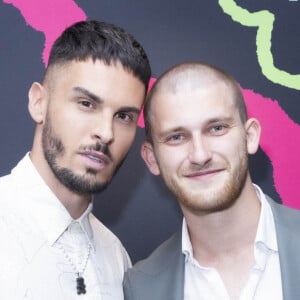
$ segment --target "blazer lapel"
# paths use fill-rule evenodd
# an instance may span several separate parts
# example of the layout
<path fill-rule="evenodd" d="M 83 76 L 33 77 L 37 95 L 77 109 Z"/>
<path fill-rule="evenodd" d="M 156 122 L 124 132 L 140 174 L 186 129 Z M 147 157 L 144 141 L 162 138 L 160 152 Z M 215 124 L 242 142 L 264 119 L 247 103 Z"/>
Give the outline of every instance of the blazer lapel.
<path fill-rule="evenodd" d="M 159 287 L 158 298 L 152 298 L 155 299 L 159 299 L 166 300 L 164 299 L 180 300 L 184 300 L 184 275 L 185 265 L 184 256 L 182 252 L 181 239 L 181 232 L 179 232 L 173 236 L 164 247 L 160 249 L 159 257 L 163 259 L 159 262 L 161 267 L 161 271 L 159 275 L 155 280 L 159 280 L 155 286 Z"/>
<path fill-rule="evenodd" d="M 275 202 L 275 201 L 268 197 L 273 212 L 276 230 L 277 239 L 280 263 L 282 285 L 283 299 L 286 300 L 291 300 L 300 299 L 300 230 L 299 232 L 300 224 L 300 214 L 297 210 L 292 210 Z"/>
<path fill-rule="evenodd" d="M 176 252 L 172 261 L 170 261 L 170 266 L 169 270 L 167 270 L 166 274 L 169 279 L 168 295 L 163 299 L 167 299 L 182 300 L 184 299 L 184 286 L 185 264 L 185 259 L 182 250 L 181 233 L 179 239 L 177 239 Z M 172 293 L 172 297 L 169 296 Z"/>
<path fill-rule="evenodd" d="M 138 262 L 133 269 L 129 269 L 125 275 L 124 282 L 124 298 L 129 300 L 133 299 L 140 300 L 140 299 L 147 300 L 165 300 L 169 299 L 176 300 L 184 300 L 184 274 L 185 266 L 184 255 L 182 254 L 181 239 L 181 232 L 178 232 L 162 244 L 145 260 Z"/>

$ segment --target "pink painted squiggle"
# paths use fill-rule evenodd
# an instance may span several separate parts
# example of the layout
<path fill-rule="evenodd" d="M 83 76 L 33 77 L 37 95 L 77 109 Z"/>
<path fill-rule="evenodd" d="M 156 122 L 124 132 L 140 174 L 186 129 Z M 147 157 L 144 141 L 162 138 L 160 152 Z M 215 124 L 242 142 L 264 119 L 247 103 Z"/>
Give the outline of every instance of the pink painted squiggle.
<path fill-rule="evenodd" d="M 50 50 L 54 41 L 64 29 L 75 22 L 86 19 L 86 16 L 83 10 L 77 6 L 73 0 L 51 0 L 47 1 L 41 0 L 3 0 L 4 3 L 11 4 L 19 9 L 25 20 L 28 25 L 32 26 L 35 30 L 43 32 L 45 36 L 45 43 L 42 58 L 45 65 L 47 65 Z"/>
<path fill-rule="evenodd" d="M 282 200 L 285 205 L 298 209 L 300 209 L 300 202 L 298 194 L 300 182 L 300 126 L 290 119 L 284 110 L 279 106 L 278 102 L 268 98 L 264 98 L 262 95 L 255 93 L 251 90 L 243 90 L 243 92 L 249 113 L 249 116 L 252 116 L 256 118 L 260 121 L 262 128 L 262 133 L 260 145 L 262 149 L 270 159 L 273 166 L 273 176 L 276 189 Z"/>
<path fill-rule="evenodd" d="M 138 126 L 144 128 L 144 123 L 143 112 L 141 112 L 138 120 Z M 151 78 L 149 82 L 148 91 L 151 89 L 156 80 L 155 78 Z"/>
<path fill-rule="evenodd" d="M 262 125 L 261 147 L 270 159 L 274 170 L 273 174 L 275 186 L 277 191 L 281 197 L 284 204 L 288 206 L 300 209 L 300 201 L 297 196 L 300 183 L 300 154 L 300 130 L 299 125 L 292 121 L 279 105 L 277 101 L 266 98 L 261 95 L 245 89 L 243 91 L 249 112 L 249 116 L 253 116 L 259 119 Z M 18 8 L 28 24 L 38 31 L 44 32 L 45 38 L 45 44 L 43 54 L 43 62 L 47 65 L 50 48 L 58 35 L 68 26 L 77 21 L 86 19 L 85 13 L 71 0 L 53 0 L 49 1 L 35 0 L 3 0 L 4 3 L 11 4 Z M 144 121 L 141 113 L 138 123 L 139 127 L 144 127 Z M 151 88 L 156 79 L 152 77 L 149 88 Z"/>

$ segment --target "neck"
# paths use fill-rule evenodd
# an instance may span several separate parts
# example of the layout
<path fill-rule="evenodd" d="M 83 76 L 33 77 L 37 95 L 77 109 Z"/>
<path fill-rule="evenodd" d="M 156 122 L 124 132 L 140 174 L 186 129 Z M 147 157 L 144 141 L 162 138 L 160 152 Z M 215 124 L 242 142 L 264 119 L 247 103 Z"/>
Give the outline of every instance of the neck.
<path fill-rule="evenodd" d="M 92 195 L 85 195 L 87 196 L 77 194 L 65 188 L 60 190 L 58 189 L 57 188 L 55 194 L 60 201 L 65 207 L 73 219 L 78 219 L 86 210 L 92 199 Z"/>
<path fill-rule="evenodd" d="M 260 202 L 251 183 L 248 189 L 244 190 L 233 206 L 225 210 L 217 212 L 197 215 L 185 210 L 184 212 L 192 245 L 195 258 L 203 265 L 211 265 L 212 262 L 217 261 L 225 256 L 232 256 L 237 255 L 241 252 L 246 250 L 247 252 L 251 253 L 254 244 L 260 213 Z"/>
<path fill-rule="evenodd" d="M 33 164 L 37 170 L 40 175 L 51 190 L 59 200 L 65 207 L 73 219 L 77 219 L 84 213 L 92 199 L 92 195 L 83 195 L 70 190 L 65 186 L 58 180 L 50 169 L 42 153 L 36 153 L 35 151 L 31 151 L 30 156 Z"/>

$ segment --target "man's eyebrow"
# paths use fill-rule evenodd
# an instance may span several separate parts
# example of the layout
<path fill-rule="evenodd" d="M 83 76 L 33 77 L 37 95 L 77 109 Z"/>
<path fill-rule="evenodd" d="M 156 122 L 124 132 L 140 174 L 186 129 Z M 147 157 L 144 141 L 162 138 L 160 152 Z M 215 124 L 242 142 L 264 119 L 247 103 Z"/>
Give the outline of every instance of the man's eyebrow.
<path fill-rule="evenodd" d="M 76 86 L 78 87 L 74 87 L 73 90 L 82 94 L 86 96 L 96 102 L 100 104 L 104 102 L 102 98 L 82 87 Z M 136 114 L 139 115 L 141 111 L 139 108 L 132 106 L 125 106 L 119 108 L 118 111 L 123 112 L 131 112 Z"/>
<path fill-rule="evenodd" d="M 185 131 L 186 129 L 182 126 L 176 126 L 178 127 L 169 128 L 160 132 L 159 132 L 157 136 L 161 139 L 169 135 L 178 133 L 179 132 Z"/>
<path fill-rule="evenodd" d="M 206 121 L 208 122 L 205 122 L 209 125 L 210 124 L 221 122 L 223 122 L 232 123 L 234 120 L 234 118 L 230 116 L 231 117 L 218 117 L 212 118 Z"/>
<path fill-rule="evenodd" d="M 136 114 L 140 114 L 141 110 L 136 107 L 130 106 L 123 106 L 125 107 L 120 107 L 118 110 L 118 111 L 123 112 L 131 112 Z"/>
<path fill-rule="evenodd" d="M 82 87 L 77 87 L 79 86 L 75 87 L 74 86 L 73 90 L 82 94 L 86 96 L 94 101 L 98 103 L 103 103 L 103 100 L 98 96 L 93 93 Z"/>

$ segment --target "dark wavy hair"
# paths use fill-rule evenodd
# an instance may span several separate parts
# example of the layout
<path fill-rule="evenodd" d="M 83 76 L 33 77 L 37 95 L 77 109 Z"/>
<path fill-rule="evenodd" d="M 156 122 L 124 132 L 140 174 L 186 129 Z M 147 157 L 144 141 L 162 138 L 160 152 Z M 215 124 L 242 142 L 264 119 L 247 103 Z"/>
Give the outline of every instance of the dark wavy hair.
<path fill-rule="evenodd" d="M 108 65 L 119 62 L 123 65 L 123 67 L 139 79 L 145 86 L 147 91 L 149 81 L 151 74 L 151 68 L 146 54 L 142 46 L 135 39 L 132 35 L 123 29 L 113 24 L 92 20 L 87 21 L 81 21 L 76 23 L 65 29 L 61 35 L 55 41 L 51 49 L 47 69 L 54 65 L 63 64 L 74 60 L 79 61 L 85 61 L 91 57 L 93 61 L 100 60 Z"/>

